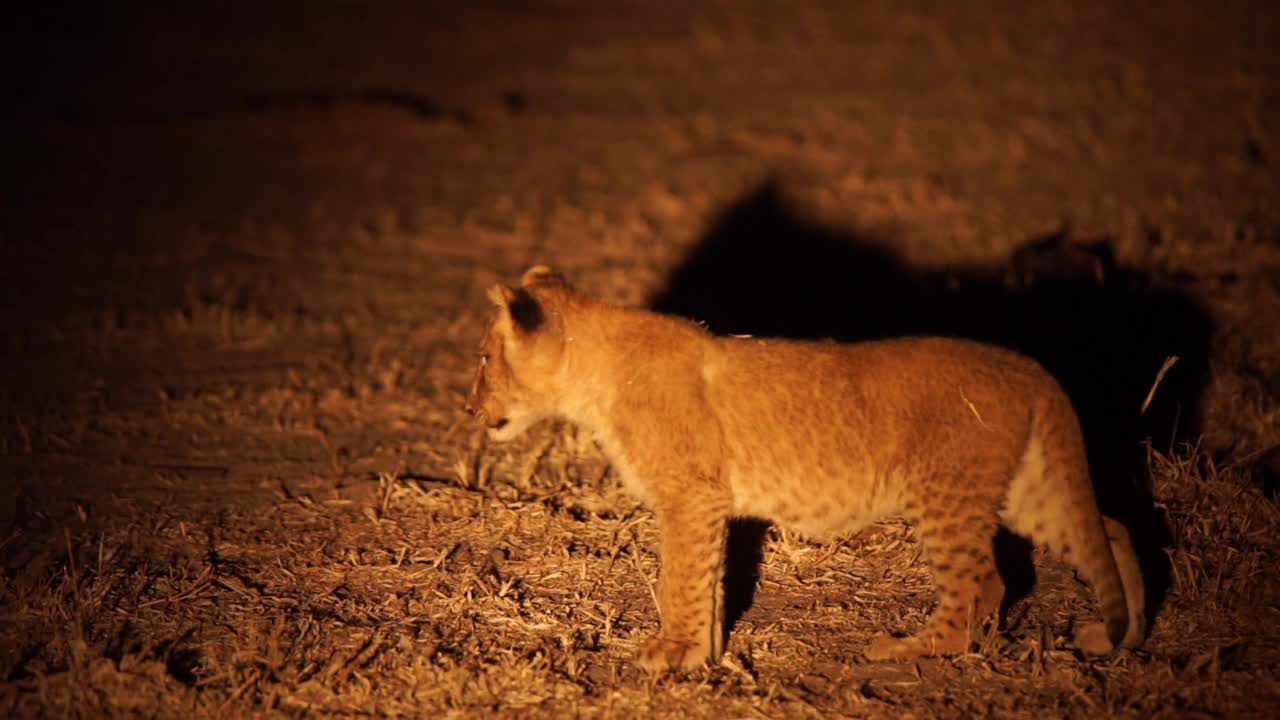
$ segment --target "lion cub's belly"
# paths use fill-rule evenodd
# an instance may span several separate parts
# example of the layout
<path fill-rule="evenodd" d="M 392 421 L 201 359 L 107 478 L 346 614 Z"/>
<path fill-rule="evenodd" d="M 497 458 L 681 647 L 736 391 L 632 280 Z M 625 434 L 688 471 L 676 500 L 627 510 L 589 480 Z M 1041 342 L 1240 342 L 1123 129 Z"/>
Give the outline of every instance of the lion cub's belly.
<path fill-rule="evenodd" d="M 844 389 L 802 378 L 776 367 L 757 373 L 723 372 L 708 390 L 723 434 L 725 468 L 737 515 L 768 519 L 811 538 L 820 539 L 857 529 L 897 510 L 895 502 L 902 479 L 877 467 L 867 443 L 879 438 L 867 437 L 875 425 L 862 419 L 853 404 L 846 401 Z M 787 392 L 760 392 L 755 376 L 778 378 Z M 834 369 L 820 374 L 835 375 Z"/>
<path fill-rule="evenodd" d="M 885 484 L 876 482 L 872 468 L 836 467 L 826 463 L 809 466 L 798 463 L 780 467 L 754 466 L 733 461 L 727 471 L 733 495 L 735 515 L 769 520 L 812 539 L 824 539 L 858 529 L 896 511 L 895 493 L 886 492 Z"/>

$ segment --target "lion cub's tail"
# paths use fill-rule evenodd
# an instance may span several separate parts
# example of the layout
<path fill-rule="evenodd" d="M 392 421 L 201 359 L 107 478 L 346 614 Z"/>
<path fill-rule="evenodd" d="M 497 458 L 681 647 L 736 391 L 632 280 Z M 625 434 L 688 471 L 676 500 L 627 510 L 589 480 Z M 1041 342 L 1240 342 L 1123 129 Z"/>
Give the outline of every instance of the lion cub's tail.
<path fill-rule="evenodd" d="M 1055 393 L 1037 406 L 1022 464 L 1010 487 L 1005 518 L 1011 528 L 1060 553 L 1090 582 L 1098 597 L 1104 623 L 1084 626 L 1076 633 L 1076 644 L 1086 652 L 1105 653 L 1119 646 L 1133 646 L 1141 643 L 1145 630 L 1145 590 L 1141 571 L 1127 531 L 1121 524 L 1100 514 L 1089 476 L 1084 444 L 1077 417 L 1065 395 Z"/>

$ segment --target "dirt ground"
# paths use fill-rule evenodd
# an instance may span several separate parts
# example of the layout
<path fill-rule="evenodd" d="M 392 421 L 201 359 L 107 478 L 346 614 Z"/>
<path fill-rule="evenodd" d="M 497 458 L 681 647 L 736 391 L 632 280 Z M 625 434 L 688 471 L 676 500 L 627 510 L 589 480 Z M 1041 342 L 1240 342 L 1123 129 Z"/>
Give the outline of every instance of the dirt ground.
<path fill-rule="evenodd" d="M 1274 717 L 1280 704 L 1280 205 L 1280 5 L 1227 0 L 1134 9 L 1128 3 L 736 2 L 479 2 L 111 5 L 70 14 L 32 8 L 6 19 L 5 158 L 0 167 L 0 479 L 0 715 L 7 717 Z M 976 635 L 972 653 L 911 663 L 867 663 L 860 651 L 873 634 L 917 627 L 934 599 L 910 526 L 892 521 L 825 545 L 751 522 L 734 527 L 730 643 L 718 667 L 654 679 L 629 663 L 639 640 L 657 629 L 653 518 L 622 491 L 590 437 L 547 424 L 510 446 L 490 446 L 461 410 L 487 311 L 482 290 L 536 262 L 551 264 L 593 294 L 694 317 L 721 331 L 848 340 L 929 331 L 998 341 L 1034 355 L 1062 379 L 1082 413 L 1103 505 L 1138 534 L 1152 596 L 1150 639 L 1138 650 L 1082 658 L 1068 641 L 1074 624 L 1094 612 L 1090 592 L 1062 563 L 1024 548 L 1002 626 Z"/>

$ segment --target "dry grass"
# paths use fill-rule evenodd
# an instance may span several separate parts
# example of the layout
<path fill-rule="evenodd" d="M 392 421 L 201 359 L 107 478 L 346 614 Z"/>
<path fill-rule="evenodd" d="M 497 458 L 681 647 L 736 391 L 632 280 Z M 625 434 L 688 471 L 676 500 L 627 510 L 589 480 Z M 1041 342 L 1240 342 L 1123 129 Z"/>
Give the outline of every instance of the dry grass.
<path fill-rule="evenodd" d="M 623 493 L 593 444 L 570 427 L 541 426 L 519 443 L 492 447 L 458 411 L 480 315 L 471 305 L 406 323 L 352 313 L 325 320 L 237 303 L 229 290 L 154 317 L 76 330 L 99 350 L 144 344 L 175 367 L 127 387 L 131 405 L 84 401 L 39 415 L 16 409 L 2 447 L 27 492 L 64 475 L 123 487 L 107 499 L 73 484 L 71 497 L 19 497 L 20 516 L 0 545 L 6 579 L 0 587 L 0 714 L 9 717 L 531 716 L 786 717 L 1268 716 L 1280 698 L 1273 669 L 1280 661 L 1280 582 L 1273 572 L 1280 544 L 1280 509 L 1248 480 L 1250 454 L 1225 465 L 1199 446 L 1148 451 L 1150 483 L 1175 539 L 1167 549 L 1171 583 L 1143 649 L 1101 659 L 1081 658 L 1067 641 L 1077 620 L 1093 612 L 1091 593 L 1062 563 L 1040 557 L 1036 591 L 1009 608 L 1003 628 L 975 628 L 971 654 L 907 664 L 866 663 L 860 650 L 878 632 L 913 629 L 927 617 L 935 594 L 909 525 L 891 521 L 821 546 L 771 528 L 764 535 L 755 590 L 720 665 L 684 675 L 651 678 L 629 662 L 639 640 L 657 630 L 655 534 L 651 515 Z M 1248 422 L 1266 437 L 1275 406 L 1256 392 Z M 623 297 L 622 281 L 603 271 L 585 275 L 603 293 Z M 474 275 L 459 284 L 472 296 L 492 277 Z M 107 366 L 124 385 L 134 376 Z"/>
<path fill-rule="evenodd" d="M 1174 581 L 1144 649 L 1099 660 L 1082 660 L 1063 642 L 1073 617 L 1090 609 L 1082 587 L 1053 562 L 1042 563 L 1040 590 L 1010 611 L 1009 632 L 978 634 L 975 653 L 905 665 L 863 663 L 858 652 L 869 636 L 885 628 L 908 628 L 923 620 L 933 593 L 908 526 L 890 522 L 828 545 L 814 545 L 773 530 L 766 537 L 754 607 L 739 621 L 722 665 L 681 677 L 649 678 L 628 664 L 637 640 L 658 627 L 650 588 L 657 569 L 650 515 L 624 496 L 590 446 L 569 429 L 545 428 L 514 448 L 489 448 L 477 437 L 452 478 L 383 474 L 352 480 L 281 483 L 262 502 L 203 518 L 173 506 L 93 533 L 66 531 L 48 573 L 12 576 L 3 587 L 6 680 L 0 687 L 0 711 L 6 716 L 393 716 L 534 715 L 935 716 L 1051 714 L 1073 716 L 1262 716 L 1280 697 L 1272 669 L 1280 655 L 1275 567 L 1280 511 L 1251 488 L 1237 468 L 1218 466 L 1195 447 L 1150 455 L 1151 478 L 1178 542 L 1169 551 Z"/>

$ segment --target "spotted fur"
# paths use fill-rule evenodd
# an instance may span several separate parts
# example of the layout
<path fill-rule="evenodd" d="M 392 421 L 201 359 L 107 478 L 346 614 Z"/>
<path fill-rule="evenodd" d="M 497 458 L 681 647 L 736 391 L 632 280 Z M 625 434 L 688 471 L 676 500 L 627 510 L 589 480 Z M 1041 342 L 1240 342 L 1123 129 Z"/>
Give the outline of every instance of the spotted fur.
<path fill-rule="evenodd" d="M 558 415 L 594 432 L 627 486 L 653 509 L 658 519 L 662 562 L 659 598 L 662 631 L 643 645 L 638 660 L 647 669 L 688 668 L 715 658 L 722 652 L 725 546 L 728 520 L 736 516 L 764 518 L 818 539 L 849 532 L 885 516 L 903 516 L 915 523 L 940 599 L 926 625 L 910 637 L 878 636 L 864 651 L 873 660 L 962 652 L 969 646 L 971 625 L 999 610 L 1005 587 L 996 567 L 992 541 L 1002 525 L 1066 556 L 1097 591 L 1103 623 L 1086 625 L 1076 633 L 1077 645 L 1092 653 L 1141 642 L 1145 623 L 1143 582 L 1124 526 L 1100 515 L 1091 486 L 1081 433 L 1073 406 L 1053 378 L 1032 360 L 1009 351 L 960 339 L 912 338 L 852 344 L 718 337 L 687 320 L 607 304 L 582 295 L 545 266 L 526 271 L 519 288 L 495 286 L 488 295 L 498 311 L 481 345 L 482 359 L 467 406 L 499 441 L 513 437 L 541 418 Z"/>

